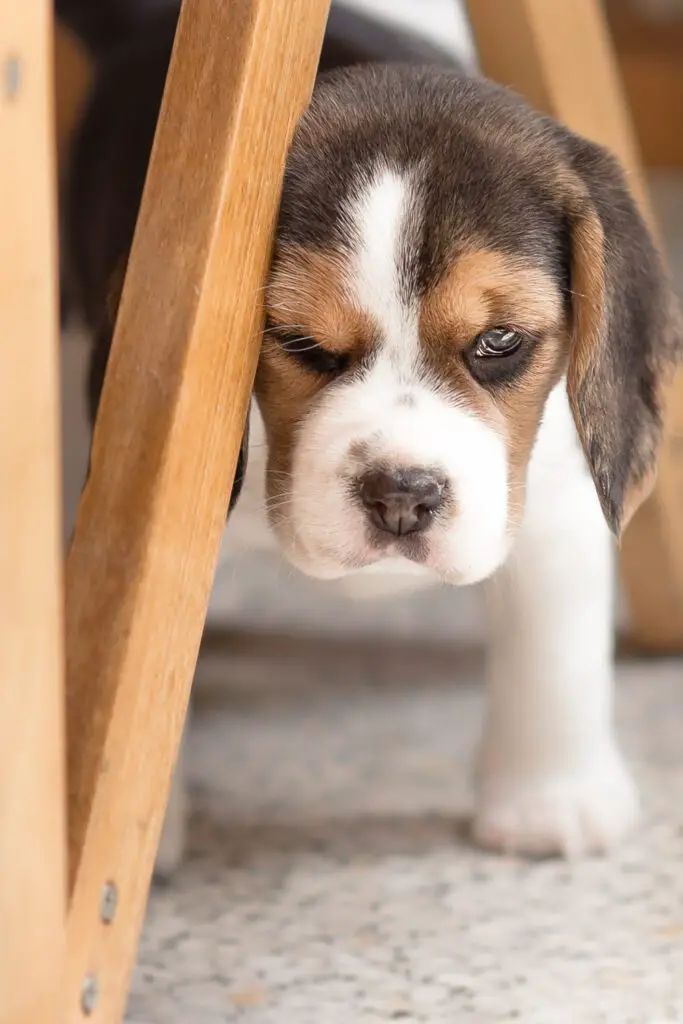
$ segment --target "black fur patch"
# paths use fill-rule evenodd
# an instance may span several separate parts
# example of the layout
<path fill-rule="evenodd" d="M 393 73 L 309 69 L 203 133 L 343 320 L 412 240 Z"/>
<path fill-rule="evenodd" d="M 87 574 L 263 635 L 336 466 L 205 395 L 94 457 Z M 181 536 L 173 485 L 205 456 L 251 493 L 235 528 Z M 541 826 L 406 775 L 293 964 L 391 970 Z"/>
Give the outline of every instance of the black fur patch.
<path fill-rule="evenodd" d="M 604 234 L 604 305 L 599 339 L 573 401 L 578 428 L 606 517 L 613 531 L 619 536 L 629 504 L 629 492 L 636 492 L 654 473 L 662 432 L 661 385 L 683 355 L 683 347 L 678 310 L 660 256 L 629 191 L 622 171 L 616 160 L 598 146 L 564 132 L 570 164 L 585 185 L 593 207 L 582 216 L 597 216 Z M 577 294 L 573 300 L 577 304 L 591 297 Z"/>

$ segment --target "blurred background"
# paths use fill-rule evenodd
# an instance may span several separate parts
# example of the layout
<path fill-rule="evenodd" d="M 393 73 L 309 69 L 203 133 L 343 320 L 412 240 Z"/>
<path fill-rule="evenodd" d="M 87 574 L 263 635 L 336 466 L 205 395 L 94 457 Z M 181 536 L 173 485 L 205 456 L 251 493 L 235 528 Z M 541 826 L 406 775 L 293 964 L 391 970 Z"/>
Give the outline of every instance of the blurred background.
<path fill-rule="evenodd" d="M 248 554 L 219 568 L 210 608 L 209 623 L 214 628 L 248 628 L 360 634 L 400 633 L 428 639 L 431 635 L 458 643 L 479 644 L 484 635 L 477 591 L 438 590 L 386 602 L 354 603 L 340 597 L 333 586 L 307 582 L 283 566 L 278 557 Z M 654 199 L 677 281 L 683 285 L 683 0 L 606 0 L 605 6 Z M 70 533 L 85 469 L 89 441 L 83 402 L 86 343 L 82 332 L 73 327 L 65 331 L 62 349 L 64 402 L 65 540 Z M 407 27 L 455 53 L 469 67 L 477 64 L 465 11 L 457 0 L 344 0 L 345 5 L 372 12 L 387 22 Z M 106 44 L 97 34 L 98 12 L 109 7 L 118 14 L 109 23 L 121 32 L 130 31 L 126 21 L 164 4 L 165 0 L 103 0 L 95 6 L 79 0 L 62 0 L 61 8 L 68 20 L 94 41 L 92 49 Z M 57 57 L 62 137 L 67 140 L 87 87 L 88 62 L 71 44 L 71 38 L 61 39 Z M 622 623 L 627 612 L 622 595 L 617 613 Z"/>

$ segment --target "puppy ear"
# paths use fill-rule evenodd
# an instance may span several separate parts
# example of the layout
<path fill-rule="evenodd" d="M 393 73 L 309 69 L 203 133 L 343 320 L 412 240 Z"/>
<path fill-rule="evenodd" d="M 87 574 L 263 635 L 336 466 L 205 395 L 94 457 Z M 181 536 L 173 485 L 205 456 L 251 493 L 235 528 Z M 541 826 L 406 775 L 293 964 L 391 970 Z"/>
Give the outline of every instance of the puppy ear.
<path fill-rule="evenodd" d="M 571 244 L 572 341 L 567 380 L 570 405 L 607 522 L 617 537 L 653 487 L 662 431 L 664 387 L 683 354 L 683 340 L 679 310 L 661 260 L 627 186 L 618 162 L 600 147 L 570 135 L 572 178 L 568 215 Z"/>

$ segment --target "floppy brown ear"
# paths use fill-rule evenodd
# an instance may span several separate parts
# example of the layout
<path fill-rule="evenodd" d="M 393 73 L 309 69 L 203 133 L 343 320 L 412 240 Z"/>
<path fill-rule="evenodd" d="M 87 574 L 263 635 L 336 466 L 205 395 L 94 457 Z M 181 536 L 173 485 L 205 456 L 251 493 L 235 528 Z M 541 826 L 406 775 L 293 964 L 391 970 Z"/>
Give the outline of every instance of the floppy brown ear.
<path fill-rule="evenodd" d="M 599 147 L 573 136 L 569 138 L 573 176 L 569 206 L 569 228 L 571 236 L 571 293 L 573 333 L 567 380 L 570 405 L 606 519 L 617 537 L 653 487 L 662 431 L 664 387 L 683 354 L 680 314 L 664 266 L 626 184 L 625 178 L 616 160 Z"/>

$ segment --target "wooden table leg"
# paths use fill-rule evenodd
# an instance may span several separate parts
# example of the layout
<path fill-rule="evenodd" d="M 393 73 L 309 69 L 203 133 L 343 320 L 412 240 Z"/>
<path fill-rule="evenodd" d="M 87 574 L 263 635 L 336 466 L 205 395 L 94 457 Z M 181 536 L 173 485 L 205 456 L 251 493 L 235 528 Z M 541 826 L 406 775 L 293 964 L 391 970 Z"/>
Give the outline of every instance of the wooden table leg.
<path fill-rule="evenodd" d="M 44 0 L 22 3 L 0 0 L 0 397 L 0 1024 L 56 1024 L 61 1021 L 60 994 L 66 886 L 63 713 L 62 616 L 59 460 L 56 211 L 56 175 L 53 130 L 51 2 Z"/>
<path fill-rule="evenodd" d="M 328 8 L 328 0 L 184 0 L 93 443 L 91 472 L 81 503 L 67 567 L 67 679 L 70 894 L 67 928 L 67 1020 L 80 1020 L 84 979 L 93 1019 L 112 1024 L 120 1019 L 141 925 L 172 768 L 179 743 L 259 347 L 261 291 L 267 268 L 287 145 L 313 84 Z"/>
<path fill-rule="evenodd" d="M 519 91 L 533 106 L 554 116 L 573 130 L 610 148 L 619 157 L 630 179 L 631 186 L 656 233 L 656 227 L 646 191 L 635 142 L 605 21 L 598 0 L 573 0 L 555 3 L 543 0 L 466 0 L 482 69 L 488 76 Z M 654 651 L 683 650 L 683 388 L 683 375 L 678 375 L 667 402 L 669 421 L 655 493 L 637 514 L 625 534 L 621 550 L 621 568 L 630 608 L 630 639 L 639 646 Z"/>

